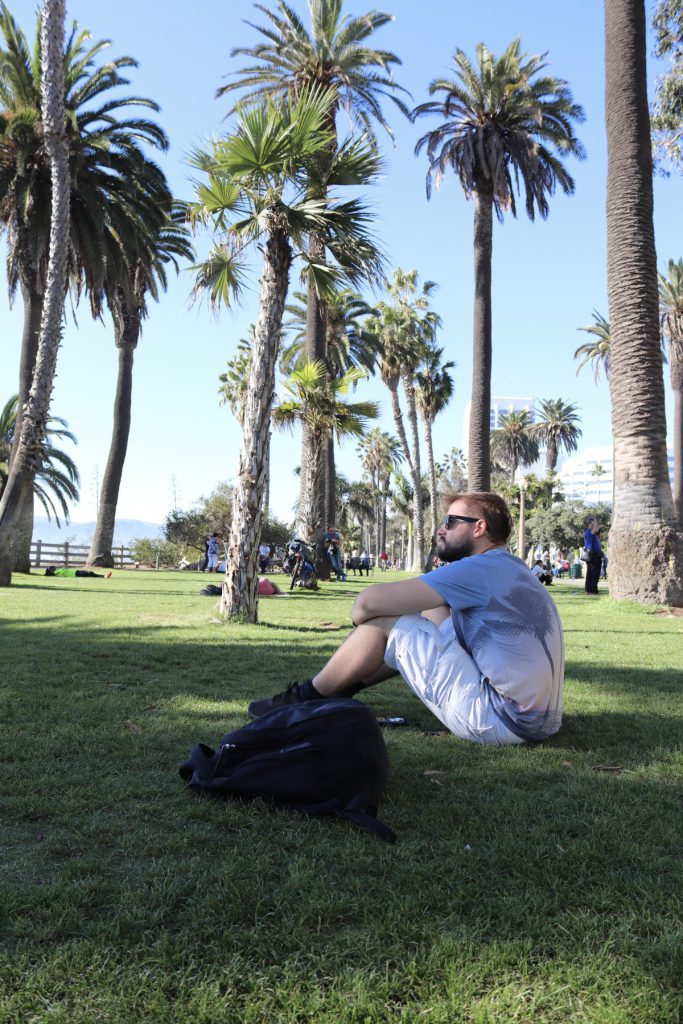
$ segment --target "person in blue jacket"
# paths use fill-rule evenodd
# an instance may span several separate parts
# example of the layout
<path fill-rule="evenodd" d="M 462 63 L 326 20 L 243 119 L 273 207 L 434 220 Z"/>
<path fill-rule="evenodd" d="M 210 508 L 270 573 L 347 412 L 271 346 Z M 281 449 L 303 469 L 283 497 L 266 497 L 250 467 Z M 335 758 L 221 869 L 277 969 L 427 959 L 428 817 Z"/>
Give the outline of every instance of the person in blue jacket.
<path fill-rule="evenodd" d="M 584 542 L 588 557 L 586 563 L 585 593 L 589 595 L 598 595 L 598 582 L 601 570 L 603 555 L 600 539 L 600 526 L 597 518 L 593 518 L 589 523 L 585 531 Z"/>

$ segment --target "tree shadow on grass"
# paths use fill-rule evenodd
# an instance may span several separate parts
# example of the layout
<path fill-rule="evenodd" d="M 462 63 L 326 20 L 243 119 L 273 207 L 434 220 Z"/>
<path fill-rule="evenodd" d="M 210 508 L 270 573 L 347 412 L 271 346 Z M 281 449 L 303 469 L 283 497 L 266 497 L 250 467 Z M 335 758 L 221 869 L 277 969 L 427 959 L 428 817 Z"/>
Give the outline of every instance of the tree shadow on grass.
<path fill-rule="evenodd" d="M 423 735 L 439 725 L 399 679 L 371 690 L 362 699 L 408 718 L 414 727 L 386 734 L 391 770 L 380 815 L 400 834 L 394 849 L 336 822 L 298 819 L 262 804 L 218 804 L 193 798 L 177 776 L 177 766 L 198 738 L 215 746 L 224 732 L 244 722 L 247 701 L 307 675 L 339 639 L 321 632 L 318 644 L 276 643 L 272 629 L 220 630 L 195 642 L 141 627 L 74 628 L 58 618 L 12 622 L 3 632 L 3 772 L 8 911 L 0 932 L 8 962 L 19 944 L 22 963 L 42 968 L 40 997 L 58 1003 L 62 990 L 43 965 L 54 963 L 54 978 L 64 978 L 72 948 L 83 940 L 113 966 L 100 975 L 119 989 L 128 969 L 138 1002 L 184 967 L 195 984 L 197 944 L 201 940 L 203 983 L 230 988 L 238 1020 L 245 991 L 265 1000 L 289 969 L 288 985 L 315 993 L 323 977 L 354 1003 L 354 980 L 365 978 L 376 990 L 389 963 L 387 987 L 363 1016 L 398 1010 L 403 991 L 409 993 L 412 1008 L 444 995 L 437 989 L 461 963 L 460 985 L 473 975 L 477 1001 L 497 971 L 501 986 L 525 991 L 552 964 L 560 999 L 577 996 L 602 975 L 608 997 L 630 985 L 639 997 L 680 984 L 680 961 L 674 943 L 678 900 L 680 790 L 665 774 L 681 740 L 681 717 L 653 712 L 652 698 L 676 692 L 671 672 L 614 667 L 595 689 L 644 706 L 592 712 L 571 707 L 560 734 L 547 743 L 523 748 L 481 748 L 444 734 Z M 589 662 L 573 662 L 571 676 L 587 686 L 601 670 Z M 147 989 L 131 977 L 148 978 L 152 953 L 161 966 Z"/>

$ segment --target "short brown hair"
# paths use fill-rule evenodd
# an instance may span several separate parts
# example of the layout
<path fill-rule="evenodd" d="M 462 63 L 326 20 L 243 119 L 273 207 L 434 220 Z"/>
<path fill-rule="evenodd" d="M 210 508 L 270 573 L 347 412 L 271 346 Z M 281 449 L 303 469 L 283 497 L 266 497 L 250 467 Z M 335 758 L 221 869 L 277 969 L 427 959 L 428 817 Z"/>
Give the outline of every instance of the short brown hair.
<path fill-rule="evenodd" d="M 455 501 L 462 501 L 470 512 L 475 513 L 487 523 L 487 532 L 492 542 L 497 543 L 507 543 L 513 529 L 513 520 L 507 505 L 503 498 L 492 492 L 469 492 L 457 493 L 443 495 L 448 507 Z"/>

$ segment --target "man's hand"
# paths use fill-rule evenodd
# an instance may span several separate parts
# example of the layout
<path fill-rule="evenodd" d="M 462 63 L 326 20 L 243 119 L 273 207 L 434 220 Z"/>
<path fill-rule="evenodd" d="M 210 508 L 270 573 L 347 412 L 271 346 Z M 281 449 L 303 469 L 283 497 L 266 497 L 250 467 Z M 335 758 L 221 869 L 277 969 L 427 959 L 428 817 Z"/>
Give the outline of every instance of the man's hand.
<path fill-rule="evenodd" d="M 359 625 L 371 619 L 381 616 L 396 616 L 421 612 L 425 610 L 445 606 L 443 598 L 420 578 L 401 582 L 376 584 L 367 588 L 358 595 L 352 610 L 352 620 L 355 625 Z"/>

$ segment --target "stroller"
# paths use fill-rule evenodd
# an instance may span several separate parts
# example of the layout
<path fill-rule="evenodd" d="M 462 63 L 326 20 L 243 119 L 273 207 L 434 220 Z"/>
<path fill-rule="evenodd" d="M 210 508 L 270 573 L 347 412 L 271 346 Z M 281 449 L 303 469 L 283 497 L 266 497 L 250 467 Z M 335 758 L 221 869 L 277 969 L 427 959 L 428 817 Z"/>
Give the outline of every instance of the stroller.
<path fill-rule="evenodd" d="M 304 541 L 294 536 L 288 543 L 283 564 L 283 571 L 291 575 L 290 592 L 295 586 L 308 589 L 317 589 L 316 573 L 309 547 Z"/>

